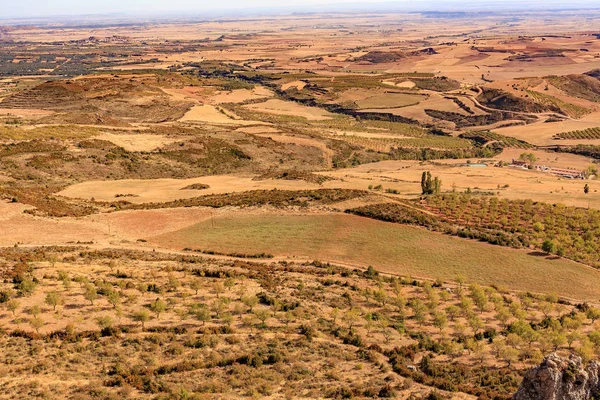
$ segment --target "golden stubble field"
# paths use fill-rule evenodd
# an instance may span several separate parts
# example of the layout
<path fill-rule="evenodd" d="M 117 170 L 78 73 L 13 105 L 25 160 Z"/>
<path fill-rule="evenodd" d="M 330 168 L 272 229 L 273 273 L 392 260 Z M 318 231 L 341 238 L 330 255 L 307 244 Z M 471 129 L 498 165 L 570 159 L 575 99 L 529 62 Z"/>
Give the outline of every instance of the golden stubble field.
<path fill-rule="evenodd" d="M 318 174 L 335 178 L 320 185 L 299 180 L 276 180 L 272 179 L 254 180 L 252 176 L 209 176 L 183 180 L 177 179 L 105 181 L 93 181 L 76 184 L 62 191 L 59 195 L 72 198 L 113 201 L 118 194 L 128 194 L 127 201 L 135 203 L 160 202 L 194 197 L 199 195 L 218 194 L 264 189 L 290 189 L 295 190 L 325 188 L 356 189 L 362 190 L 381 185 L 383 190 L 390 189 L 399 191 L 398 196 L 412 198 L 420 195 L 420 180 L 422 172 L 427 170 L 442 178 L 443 192 L 472 190 L 490 192 L 501 198 L 514 199 L 527 199 L 583 207 L 600 208 L 600 201 L 596 194 L 600 187 L 598 180 L 587 181 L 557 177 L 549 173 L 511 167 L 493 167 L 496 162 L 517 160 L 526 150 L 506 150 L 492 159 L 482 161 L 489 163 L 488 167 L 469 167 L 464 165 L 468 161 L 475 163 L 480 160 L 445 160 L 436 163 L 409 161 L 387 161 L 331 171 L 323 171 Z M 590 159 L 575 155 L 534 151 L 538 159 L 537 164 L 551 167 L 580 170 L 584 170 L 594 163 Z M 208 189 L 196 190 L 181 190 L 187 186 L 198 183 L 209 185 Z M 585 184 L 589 185 L 591 194 L 585 195 L 583 190 Z"/>

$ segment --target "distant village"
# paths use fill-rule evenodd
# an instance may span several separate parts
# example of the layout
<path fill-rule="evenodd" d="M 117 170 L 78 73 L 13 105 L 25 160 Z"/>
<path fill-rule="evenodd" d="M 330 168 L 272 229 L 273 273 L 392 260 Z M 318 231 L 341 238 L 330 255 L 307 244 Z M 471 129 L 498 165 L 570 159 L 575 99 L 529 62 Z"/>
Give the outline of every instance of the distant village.
<path fill-rule="evenodd" d="M 461 164 L 461 166 L 474 167 L 486 167 L 490 166 L 515 168 L 520 169 L 536 171 L 552 174 L 559 177 L 570 179 L 586 179 L 591 178 L 596 175 L 590 175 L 589 171 L 583 171 L 575 169 L 567 168 L 547 167 L 549 166 L 535 164 L 532 160 L 511 159 L 513 160 L 509 163 L 502 161 L 495 163 L 474 163 L 468 162 L 465 164 Z"/>
<path fill-rule="evenodd" d="M 507 166 L 514 168 L 527 169 L 539 171 L 549 173 L 558 176 L 570 179 L 586 179 L 586 172 L 574 169 L 560 168 L 552 167 L 548 167 L 543 165 L 539 165 L 533 164 L 528 161 L 518 160 L 513 159 L 511 163 Z"/>

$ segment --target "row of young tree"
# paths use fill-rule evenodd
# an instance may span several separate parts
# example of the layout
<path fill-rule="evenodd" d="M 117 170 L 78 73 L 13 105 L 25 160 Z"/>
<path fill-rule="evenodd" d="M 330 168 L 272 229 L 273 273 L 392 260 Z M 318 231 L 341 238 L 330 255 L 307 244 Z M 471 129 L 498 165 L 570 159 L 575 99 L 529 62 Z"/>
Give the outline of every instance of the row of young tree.
<path fill-rule="evenodd" d="M 495 232 L 507 239 L 505 243 L 511 243 L 517 247 L 534 245 L 550 253 L 565 257 L 600 268 L 600 242 L 596 239 L 600 234 L 600 211 L 556 204 L 541 203 L 530 200 L 512 200 L 464 194 L 445 193 L 439 196 L 428 196 L 420 205 L 437 214 L 442 218 L 452 223 L 468 227 L 472 230 L 487 230 L 490 234 Z"/>
<path fill-rule="evenodd" d="M 182 327 L 183 352 L 212 341 L 222 342 L 221 353 L 242 335 L 300 334 L 305 340 L 349 344 L 365 354 L 378 353 L 377 359 L 390 358 L 392 367 L 401 374 L 420 380 L 408 367 L 424 357 L 429 357 L 418 373 L 425 373 L 427 384 L 442 388 L 455 386 L 464 392 L 506 399 L 516 389 L 512 383 L 502 383 L 480 382 L 477 374 L 467 378 L 457 376 L 462 364 L 485 368 L 503 363 L 498 374 L 510 374 L 516 381 L 524 369 L 536 364 L 547 351 L 576 352 L 587 360 L 600 353 L 600 310 L 585 304 L 573 306 L 552 295 L 543 296 L 526 293 L 513 293 L 505 289 L 468 284 L 460 276 L 453 282 L 415 280 L 410 277 L 383 277 L 373 267 L 363 272 L 317 263 L 299 266 L 287 264 L 234 263 L 199 269 L 195 266 L 166 267 L 158 261 L 125 267 L 89 268 L 95 273 L 37 273 L 35 267 L 23 268 L 12 284 L 2 283 L 2 300 L 15 321 L 23 316 L 33 330 L 45 335 L 62 324 L 71 336 L 78 331 L 66 315 L 68 310 L 77 309 L 105 335 L 124 340 L 141 331 L 152 332 L 160 328 L 175 332 Z M 441 379 L 438 371 L 445 363 L 453 367 Z M 395 359 L 396 351 L 413 356 Z M 32 303 L 33 298 L 44 299 L 45 305 Z"/>

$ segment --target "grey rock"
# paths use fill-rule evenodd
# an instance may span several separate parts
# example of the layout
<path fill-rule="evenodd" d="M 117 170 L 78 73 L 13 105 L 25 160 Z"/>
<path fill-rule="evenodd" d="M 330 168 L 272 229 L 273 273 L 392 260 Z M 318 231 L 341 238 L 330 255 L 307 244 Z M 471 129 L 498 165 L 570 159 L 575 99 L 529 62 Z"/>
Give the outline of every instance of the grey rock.
<path fill-rule="evenodd" d="M 553 353 L 546 357 L 540 365 L 527 373 L 517 393 L 513 396 L 513 400 L 587 400 L 600 397 L 600 363 L 593 361 L 585 366 L 580 357 L 573 355 L 565 358 Z"/>

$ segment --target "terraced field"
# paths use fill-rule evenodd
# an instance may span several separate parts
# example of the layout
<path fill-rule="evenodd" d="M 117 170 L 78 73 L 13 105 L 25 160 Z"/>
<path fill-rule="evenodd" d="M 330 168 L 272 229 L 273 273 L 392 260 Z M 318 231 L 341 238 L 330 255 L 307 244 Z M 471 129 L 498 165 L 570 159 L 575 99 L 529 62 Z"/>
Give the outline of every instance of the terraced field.
<path fill-rule="evenodd" d="M 595 128 L 590 128 L 582 130 L 578 130 L 566 132 L 562 132 L 555 135 L 554 137 L 557 139 L 600 139 L 600 126 Z"/>

